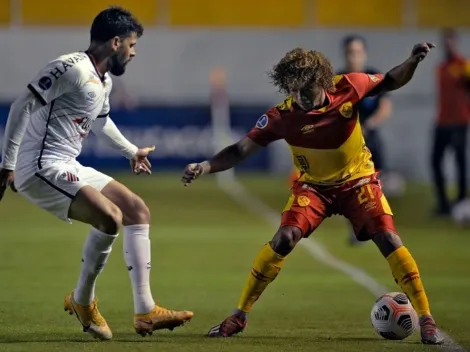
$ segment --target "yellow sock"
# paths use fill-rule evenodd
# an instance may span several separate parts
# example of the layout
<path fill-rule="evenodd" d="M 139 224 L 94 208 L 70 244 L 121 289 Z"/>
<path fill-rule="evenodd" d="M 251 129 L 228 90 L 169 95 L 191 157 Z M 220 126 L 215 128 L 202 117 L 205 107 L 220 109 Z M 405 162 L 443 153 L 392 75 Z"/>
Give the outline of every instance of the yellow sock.
<path fill-rule="evenodd" d="M 251 310 L 253 305 L 258 299 L 267 286 L 276 278 L 281 269 L 285 259 L 285 257 L 278 254 L 271 248 L 270 244 L 266 244 L 258 254 L 253 264 L 252 270 L 244 287 L 237 308 L 242 311 L 247 313 Z"/>
<path fill-rule="evenodd" d="M 420 317 L 424 315 L 430 315 L 430 309 L 427 297 L 422 283 L 417 265 L 411 254 L 406 247 L 402 246 L 387 257 L 393 275 L 397 283 L 409 298 L 414 308 Z"/>

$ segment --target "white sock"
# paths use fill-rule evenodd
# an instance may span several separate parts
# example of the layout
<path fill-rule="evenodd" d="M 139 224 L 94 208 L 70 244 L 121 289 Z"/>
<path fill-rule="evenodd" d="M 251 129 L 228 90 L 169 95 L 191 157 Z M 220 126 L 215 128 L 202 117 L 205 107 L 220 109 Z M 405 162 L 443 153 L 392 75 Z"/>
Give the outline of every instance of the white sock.
<path fill-rule="evenodd" d="M 102 232 L 94 228 L 92 228 L 86 240 L 83 248 L 82 265 L 80 275 L 74 294 L 74 300 L 81 305 L 88 306 L 93 300 L 95 296 L 95 288 L 97 277 L 102 271 L 112 250 L 112 244 L 118 235 L 110 235 Z"/>
<path fill-rule="evenodd" d="M 155 304 L 151 293 L 150 284 L 151 252 L 149 234 L 149 224 L 138 224 L 136 225 L 129 225 L 124 227 L 124 255 L 126 264 L 128 268 L 133 290 L 134 304 L 134 310 L 136 314 L 144 314 L 154 310 Z"/>

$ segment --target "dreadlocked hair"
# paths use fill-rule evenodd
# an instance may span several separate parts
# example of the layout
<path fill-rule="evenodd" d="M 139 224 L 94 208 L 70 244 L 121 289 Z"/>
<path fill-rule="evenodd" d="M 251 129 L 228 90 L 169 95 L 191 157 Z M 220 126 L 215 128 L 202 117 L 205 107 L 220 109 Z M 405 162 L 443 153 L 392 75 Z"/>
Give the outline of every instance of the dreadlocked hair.
<path fill-rule="evenodd" d="M 316 51 L 297 48 L 290 51 L 278 62 L 268 74 L 273 84 L 278 88 L 279 92 L 288 95 L 292 91 L 298 91 L 309 88 L 316 87 L 322 88 L 326 91 L 330 92 L 334 90 L 333 79 L 334 75 L 332 66 L 329 60 L 321 53 Z"/>

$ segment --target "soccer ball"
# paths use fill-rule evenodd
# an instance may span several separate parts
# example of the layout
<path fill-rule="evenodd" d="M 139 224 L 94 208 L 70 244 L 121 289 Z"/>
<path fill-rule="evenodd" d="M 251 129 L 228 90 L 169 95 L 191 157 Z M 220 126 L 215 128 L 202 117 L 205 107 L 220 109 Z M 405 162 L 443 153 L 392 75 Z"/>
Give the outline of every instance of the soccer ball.
<path fill-rule="evenodd" d="M 392 292 L 381 296 L 375 303 L 371 312 L 371 321 L 377 333 L 384 338 L 390 340 L 402 340 L 411 335 L 418 328 L 418 317 L 408 298 L 404 293 L 398 292 Z"/>
<path fill-rule="evenodd" d="M 455 224 L 465 227 L 466 227 L 470 226 L 470 199 L 466 199 L 458 203 L 452 208 L 451 213 L 452 218 Z"/>

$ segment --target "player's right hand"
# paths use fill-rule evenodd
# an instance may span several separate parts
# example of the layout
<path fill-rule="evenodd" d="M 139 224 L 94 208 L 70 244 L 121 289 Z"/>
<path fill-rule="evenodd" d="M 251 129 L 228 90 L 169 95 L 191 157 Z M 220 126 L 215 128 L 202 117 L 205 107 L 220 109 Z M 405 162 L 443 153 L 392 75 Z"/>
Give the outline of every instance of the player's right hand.
<path fill-rule="evenodd" d="M 0 169 L 0 201 L 3 198 L 5 191 L 7 187 L 10 187 L 12 191 L 17 192 L 17 191 L 14 185 L 14 171 L 5 169 L 1 168 L 3 169 Z"/>
<path fill-rule="evenodd" d="M 414 45 L 411 55 L 413 59 L 414 59 L 418 62 L 422 61 L 432 49 L 436 47 L 433 43 L 428 42 L 425 42 Z"/>
<path fill-rule="evenodd" d="M 203 168 L 200 164 L 196 163 L 193 163 L 186 166 L 184 173 L 181 180 L 183 182 L 184 186 L 187 186 L 193 181 L 200 177 L 203 173 Z"/>

